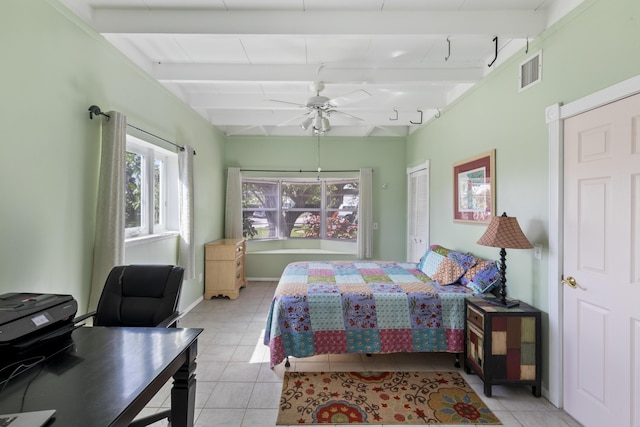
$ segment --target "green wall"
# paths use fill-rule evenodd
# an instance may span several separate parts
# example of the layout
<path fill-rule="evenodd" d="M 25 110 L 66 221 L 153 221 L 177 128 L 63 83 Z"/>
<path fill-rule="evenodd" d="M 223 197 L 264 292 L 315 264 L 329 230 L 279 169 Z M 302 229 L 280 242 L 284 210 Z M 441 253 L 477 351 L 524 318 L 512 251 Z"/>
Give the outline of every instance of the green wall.
<path fill-rule="evenodd" d="M 518 218 L 519 224 L 530 241 L 544 245 L 543 260 L 534 260 L 532 250 L 507 250 L 507 280 L 509 294 L 548 312 L 549 289 L 554 289 L 560 284 L 547 282 L 548 264 L 549 197 L 548 138 L 545 110 L 548 106 L 558 103 L 565 104 L 640 74 L 640 58 L 638 44 L 640 37 L 640 3 L 636 0 L 586 0 L 583 4 L 531 43 L 529 55 L 521 52 L 492 72 L 480 83 L 443 112 L 440 119 L 433 120 L 409 137 L 407 147 L 407 165 L 417 164 L 429 159 L 431 163 L 430 227 L 431 242 L 497 259 L 498 249 L 480 246 L 475 243 L 484 231 L 486 226 L 452 223 L 452 165 L 456 162 L 491 149 L 496 149 L 496 188 L 497 214 L 505 212 Z M 518 91 L 518 65 L 539 49 L 543 51 L 542 82 L 522 92 Z M 543 342 L 543 388 L 549 384 L 548 365 L 548 346 Z M 543 340 L 550 336 L 545 314 L 543 319 Z"/>
<path fill-rule="evenodd" d="M 3 153 L 0 157 L 0 199 L 2 203 L 0 226 L 0 292 L 35 292 L 72 294 L 79 301 L 80 313 L 86 310 L 91 276 L 100 145 L 100 120 L 89 120 L 88 107 L 95 103 L 105 111 L 118 110 L 126 114 L 130 123 L 177 143 L 193 145 L 197 153 L 194 163 L 197 271 L 196 279 L 184 283 L 181 307 L 186 307 L 202 296 L 203 285 L 197 278 L 203 270 L 203 243 L 221 236 L 223 231 L 224 201 L 224 137 L 208 123 L 139 69 L 55 0 L 3 0 L 0 5 L 0 131 Z M 126 249 L 126 262 L 176 262 L 176 239 Z"/>
<path fill-rule="evenodd" d="M 634 76 L 640 73 L 640 57 L 637 42 L 640 38 L 640 2 L 633 0 L 587 0 L 540 37 L 530 42 L 528 55 L 523 51 L 508 60 L 443 112 L 441 118 L 433 120 L 409 137 L 407 147 L 407 164 L 412 165 L 431 160 L 431 202 L 430 218 L 431 242 L 498 259 L 498 250 L 475 244 L 486 226 L 453 223 L 452 166 L 455 162 L 496 148 L 496 211 L 517 217 L 523 231 L 532 243 L 541 243 L 545 250 L 541 261 L 535 260 L 531 250 L 507 250 L 507 274 L 509 294 L 526 301 L 544 310 L 548 308 L 548 288 L 557 284 L 547 284 L 548 211 L 549 207 L 548 133 L 544 110 L 552 104 L 569 102 Z M 541 82 L 522 92 L 518 92 L 518 66 L 541 48 L 543 68 Z"/>
<path fill-rule="evenodd" d="M 93 104 L 125 113 L 131 123 L 176 142 L 196 147 L 195 165 L 197 276 L 203 271 L 203 243 L 223 236 L 225 167 L 280 169 L 317 168 L 317 138 L 266 138 L 225 137 L 135 66 L 54 0 L 5 0 L 0 3 L 0 132 L 3 154 L 0 158 L 0 255 L 0 292 L 21 291 L 71 293 L 78 299 L 82 311 L 87 304 L 91 272 L 99 155 L 99 123 L 88 119 L 87 107 Z M 529 240 L 545 247 L 542 261 L 534 260 L 532 250 L 508 250 L 508 293 L 547 311 L 548 288 L 558 285 L 547 283 L 548 198 L 549 178 L 545 107 L 557 103 L 566 103 L 639 74 L 640 2 L 636 0 L 586 0 L 579 7 L 530 44 L 530 53 L 543 49 L 543 82 L 523 92 L 517 92 L 518 64 L 528 56 L 522 52 L 506 62 L 447 109 L 408 138 L 321 138 L 321 165 L 323 169 L 354 169 L 371 166 L 374 170 L 374 220 L 381 226 L 375 233 L 374 259 L 403 260 L 405 256 L 406 218 L 406 168 L 431 160 L 431 194 L 430 217 L 431 242 L 497 259 L 497 250 L 475 244 L 486 227 L 452 222 L 452 164 L 490 149 L 496 149 L 496 187 L 497 211 L 516 216 Z M 175 259 L 175 240 L 128 248 L 127 262 L 162 262 Z M 296 259 L 287 255 L 275 261 L 259 256 L 248 259 L 248 275 L 258 277 L 276 276 L 287 261 Z M 197 279 L 185 283 L 181 307 L 187 306 L 202 296 L 202 283 Z"/>
<path fill-rule="evenodd" d="M 378 223 L 379 227 L 374 233 L 374 259 L 395 260 L 404 260 L 406 251 L 406 195 L 405 138 L 386 138 L 382 137 L 354 138 L 320 137 L 320 167 L 324 170 L 357 170 L 364 167 L 373 167 L 373 221 Z M 233 136 L 226 139 L 225 161 L 226 167 L 240 167 L 244 169 L 318 170 L 318 139 L 314 137 L 249 137 Z M 288 254 L 251 254 L 261 246 L 249 240 L 247 250 L 247 276 L 255 278 L 268 278 L 279 277 L 286 264 L 290 262 L 311 259 L 314 255 Z M 317 255 L 314 259 L 353 259 L 355 256 L 340 256 L 334 255 Z M 383 184 L 387 184 L 386 189 L 382 188 Z"/>

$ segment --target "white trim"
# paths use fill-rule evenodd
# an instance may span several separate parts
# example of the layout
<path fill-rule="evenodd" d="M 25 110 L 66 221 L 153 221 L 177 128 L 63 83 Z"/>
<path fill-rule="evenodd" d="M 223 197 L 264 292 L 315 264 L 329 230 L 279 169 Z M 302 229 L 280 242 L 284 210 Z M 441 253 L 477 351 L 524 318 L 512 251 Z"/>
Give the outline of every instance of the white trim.
<path fill-rule="evenodd" d="M 430 160 L 426 160 L 424 163 L 413 167 L 407 168 L 407 175 L 411 175 L 410 174 L 420 170 L 427 169 L 429 169 L 430 165 Z"/>
<path fill-rule="evenodd" d="M 149 234 L 141 236 L 126 238 L 125 241 L 125 247 L 130 247 L 139 245 L 143 244 L 147 244 L 167 239 L 174 238 L 179 236 L 179 232 L 175 231 L 165 231 L 165 232 L 154 234 Z"/>
<path fill-rule="evenodd" d="M 563 407 L 563 387 L 562 380 L 563 376 L 562 301 L 562 289 L 560 283 L 562 276 L 563 232 L 563 185 L 564 171 L 563 167 L 564 135 L 564 120 L 571 117 L 633 95 L 640 92 L 640 75 L 634 77 L 574 101 L 564 106 L 557 104 L 549 106 L 546 110 L 549 140 L 549 261 L 548 269 L 549 302 L 549 377 L 548 400 L 559 408 Z"/>
<path fill-rule="evenodd" d="M 640 75 L 634 77 L 584 97 L 561 107 L 560 116 L 562 120 L 622 99 L 640 92 Z"/>
<path fill-rule="evenodd" d="M 179 320 L 192 310 L 201 302 L 205 299 L 203 298 L 205 297 L 201 296 L 198 298 L 192 303 L 183 310 L 180 314 Z"/>
<path fill-rule="evenodd" d="M 562 233 L 563 183 L 563 148 L 562 143 L 563 123 L 560 119 L 560 104 L 555 104 L 546 109 L 549 143 L 549 236 L 548 257 L 549 261 L 548 270 L 548 305 L 549 315 L 548 319 L 549 373 L 549 382 L 547 392 L 548 400 L 557 407 L 562 407 L 563 403 L 562 398 L 563 391 L 562 376 L 562 365 L 563 349 L 562 342 L 563 319 L 561 315 L 562 303 L 562 290 L 559 284 L 561 275 L 562 257 Z"/>
<path fill-rule="evenodd" d="M 409 192 L 411 188 L 411 176 L 412 174 L 422 170 L 427 170 L 427 181 L 430 188 L 430 160 L 426 160 L 424 163 L 413 167 L 407 168 L 407 212 L 410 212 L 411 208 L 411 198 Z M 410 246 L 410 231 L 409 226 L 411 225 L 407 220 L 406 235 L 406 249 L 405 260 L 409 262 Z M 425 236 L 427 249 L 430 244 L 430 222 L 427 225 L 427 235 Z M 430 209 L 429 198 L 427 200 L 427 212 Z M 429 215 L 429 212 L 426 213 Z"/>

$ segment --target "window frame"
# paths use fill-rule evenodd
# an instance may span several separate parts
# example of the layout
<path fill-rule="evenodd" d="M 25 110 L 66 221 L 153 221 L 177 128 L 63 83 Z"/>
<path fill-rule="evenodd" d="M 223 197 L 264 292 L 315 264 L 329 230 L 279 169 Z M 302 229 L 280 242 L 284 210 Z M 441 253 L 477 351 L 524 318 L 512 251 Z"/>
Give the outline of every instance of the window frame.
<path fill-rule="evenodd" d="M 275 211 L 279 220 L 276 225 L 275 237 L 257 238 L 247 237 L 248 240 L 256 242 L 261 241 L 328 241 L 348 243 L 357 243 L 357 233 L 354 239 L 334 238 L 327 237 L 327 222 L 330 216 L 336 212 L 352 212 L 354 209 L 332 208 L 328 208 L 327 197 L 327 186 L 332 184 L 349 183 L 356 183 L 358 187 L 358 204 L 356 209 L 359 209 L 359 195 L 360 181 L 359 177 L 341 177 L 313 178 L 309 177 L 305 178 L 291 177 L 256 177 L 242 176 L 242 197 L 244 202 L 244 183 L 266 183 L 275 185 L 277 194 L 276 201 L 276 207 L 270 208 L 256 207 L 242 207 L 242 214 L 244 219 L 245 212 L 260 210 L 266 210 Z M 320 226 L 319 237 L 294 237 L 285 235 L 284 213 L 288 211 L 301 212 L 314 212 L 318 211 L 320 214 Z M 288 208 L 283 206 L 283 184 L 306 184 L 312 185 L 320 185 L 320 206 L 317 208 Z"/>
<path fill-rule="evenodd" d="M 125 241 L 177 232 L 178 228 L 178 211 L 179 207 L 178 192 L 178 157 L 176 153 L 150 143 L 128 133 L 126 139 L 126 151 L 142 156 L 143 161 L 141 165 L 141 227 L 125 227 Z M 155 206 L 156 161 L 160 162 L 158 186 L 159 186 L 158 199 L 159 219 L 156 223 Z"/>

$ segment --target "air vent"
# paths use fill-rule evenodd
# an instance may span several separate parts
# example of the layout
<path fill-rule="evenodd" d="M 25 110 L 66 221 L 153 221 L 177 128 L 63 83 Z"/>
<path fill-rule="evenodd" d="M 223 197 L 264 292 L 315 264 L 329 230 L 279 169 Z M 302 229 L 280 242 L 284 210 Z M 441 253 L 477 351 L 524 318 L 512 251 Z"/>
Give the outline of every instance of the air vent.
<path fill-rule="evenodd" d="M 520 91 L 524 90 L 532 86 L 541 81 L 542 73 L 542 51 L 538 51 L 536 54 L 524 62 L 520 64 L 519 87 Z"/>

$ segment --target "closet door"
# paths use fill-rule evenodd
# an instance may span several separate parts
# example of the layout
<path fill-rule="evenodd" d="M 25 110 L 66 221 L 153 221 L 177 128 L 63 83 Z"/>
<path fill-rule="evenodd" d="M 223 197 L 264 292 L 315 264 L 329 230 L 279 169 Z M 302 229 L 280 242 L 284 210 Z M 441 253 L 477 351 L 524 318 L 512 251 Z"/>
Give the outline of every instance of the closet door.
<path fill-rule="evenodd" d="M 425 252 L 429 243 L 429 162 L 424 164 L 407 170 L 408 178 L 408 225 L 407 248 L 407 261 L 412 262 L 419 262 L 420 258 Z"/>

